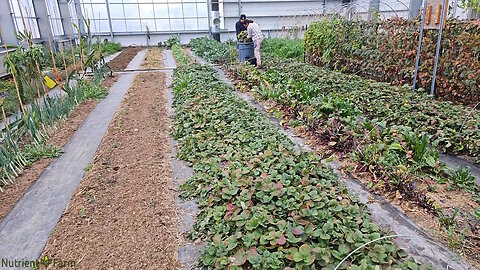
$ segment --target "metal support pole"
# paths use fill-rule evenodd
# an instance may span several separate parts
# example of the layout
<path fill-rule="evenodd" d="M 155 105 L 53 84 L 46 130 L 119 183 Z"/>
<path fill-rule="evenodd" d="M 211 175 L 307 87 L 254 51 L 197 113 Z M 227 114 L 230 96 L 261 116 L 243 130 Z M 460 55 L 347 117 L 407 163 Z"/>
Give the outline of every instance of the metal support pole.
<path fill-rule="evenodd" d="M 242 13 L 242 5 L 241 0 L 238 0 L 238 16 L 239 18 Z"/>
<path fill-rule="evenodd" d="M 306 63 L 306 46 L 302 46 L 304 47 L 304 52 L 303 50 L 304 56 L 304 63 Z M 305 28 L 305 33 L 308 29 L 308 25 L 306 25 Z"/>
<path fill-rule="evenodd" d="M 109 6 L 109 0 L 105 0 L 106 7 L 107 11 L 107 15 L 109 24 L 110 35 L 113 43 L 114 34 L 113 36 L 113 30 L 111 16 Z"/>
<path fill-rule="evenodd" d="M 439 32 L 438 36 L 436 52 L 434 68 L 432 80 L 432 84 L 430 92 L 431 97 L 432 96 L 434 95 L 435 85 L 436 76 L 438 64 L 438 62 L 440 54 L 441 41 L 444 23 L 446 15 L 446 13 L 447 7 L 446 9 L 447 0 L 443 0 L 442 11 L 442 16 L 440 24 Z"/>
<path fill-rule="evenodd" d="M 211 6 L 212 14 L 214 19 L 214 23 L 212 31 L 212 35 L 214 40 L 220 41 L 220 30 L 219 25 L 217 25 L 215 21 L 217 20 L 218 22 L 219 18 L 219 0 L 211 0 Z"/>
<path fill-rule="evenodd" d="M 419 36 L 417 53 L 416 58 L 416 62 L 414 76 L 412 91 L 415 91 L 416 87 L 416 82 L 418 74 L 418 70 L 420 57 L 422 42 L 424 27 L 424 22 L 426 14 L 427 2 L 427 0 L 424 0 L 424 5 L 422 15 L 420 30 Z"/>
<path fill-rule="evenodd" d="M 211 7 L 210 0 L 207 0 L 207 11 L 208 27 L 209 35 L 212 36 L 212 32 L 211 17 Z"/>

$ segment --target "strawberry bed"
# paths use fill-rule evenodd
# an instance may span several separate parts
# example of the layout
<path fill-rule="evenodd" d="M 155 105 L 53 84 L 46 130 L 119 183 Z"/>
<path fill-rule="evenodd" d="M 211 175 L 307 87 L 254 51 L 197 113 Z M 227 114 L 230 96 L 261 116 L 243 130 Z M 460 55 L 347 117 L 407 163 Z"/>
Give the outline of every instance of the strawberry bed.
<path fill-rule="evenodd" d="M 295 152 L 291 141 L 254 109 L 234 94 L 231 88 L 217 79 L 213 68 L 195 64 L 178 68 L 174 74 L 175 109 L 176 113 L 173 134 L 180 145 L 178 157 L 192 164 L 195 174 L 183 187 L 183 196 L 188 197 L 198 196 L 201 210 L 190 236 L 194 239 L 202 239 L 208 243 L 202 253 L 200 262 L 201 268 L 234 269 L 332 269 L 353 250 L 365 243 L 385 235 L 369 218 L 366 208 L 347 192 L 346 188 L 339 183 L 331 169 L 321 164 L 319 157 L 311 153 Z M 373 269 L 380 268 L 403 269 L 420 269 L 426 267 L 420 266 L 411 259 L 391 241 L 381 240 L 368 245 L 353 254 L 337 269 Z"/>

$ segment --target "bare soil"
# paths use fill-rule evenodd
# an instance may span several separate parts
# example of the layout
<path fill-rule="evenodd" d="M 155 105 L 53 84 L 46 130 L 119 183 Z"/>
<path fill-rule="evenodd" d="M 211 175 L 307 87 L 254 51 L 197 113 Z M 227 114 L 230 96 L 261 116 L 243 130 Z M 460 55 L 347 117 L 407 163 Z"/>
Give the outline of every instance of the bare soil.
<path fill-rule="evenodd" d="M 97 152 L 90 170 L 85 175 L 50 238 L 43 252 L 42 257 L 58 258 L 76 260 L 76 269 L 178 269 L 177 250 L 181 236 L 177 230 L 177 211 L 175 207 L 170 148 L 165 77 L 164 73 L 140 73 L 136 78 L 116 114 Z"/>
<path fill-rule="evenodd" d="M 162 54 L 163 49 L 159 47 L 156 47 L 152 48 L 148 48 L 146 56 L 141 66 L 141 69 L 160 69 L 164 67 L 163 62 L 163 52 Z"/>
<path fill-rule="evenodd" d="M 122 49 L 122 52 L 109 62 L 108 65 L 113 71 L 122 71 L 126 69 L 128 65 L 131 61 L 137 54 L 137 53 L 143 49 L 144 48 L 138 47 L 130 47 Z"/>

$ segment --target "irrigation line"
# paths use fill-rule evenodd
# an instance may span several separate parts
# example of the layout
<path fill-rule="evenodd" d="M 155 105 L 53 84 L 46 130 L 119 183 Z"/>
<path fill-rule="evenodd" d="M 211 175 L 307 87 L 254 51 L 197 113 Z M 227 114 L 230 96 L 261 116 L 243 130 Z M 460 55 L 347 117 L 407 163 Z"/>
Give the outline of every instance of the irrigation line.
<path fill-rule="evenodd" d="M 478 102 L 472 109 L 466 117 L 463 122 L 458 132 L 461 132 L 463 128 L 464 125 L 470 116 L 475 110 L 478 105 L 480 105 L 480 102 Z"/>
<path fill-rule="evenodd" d="M 342 264 L 344 262 L 352 255 L 357 251 L 370 244 L 376 242 L 380 240 L 396 237 L 412 237 L 414 236 L 404 235 L 387 235 L 389 236 L 384 236 L 370 241 L 362 245 L 351 252 L 343 259 L 338 263 L 334 269 L 335 270 L 337 270 Z"/>
<path fill-rule="evenodd" d="M 339 269 L 340 266 L 352 255 L 359 250 L 372 243 L 385 239 L 398 237 L 399 238 L 403 237 L 408 238 L 412 238 L 417 236 L 407 235 L 387 235 L 389 236 L 384 236 L 370 241 L 362 245 L 351 252 L 343 259 L 338 263 L 334 269 L 335 270 Z M 426 238 L 423 239 L 425 240 L 436 245 L 438 245 L 438 243 L 430 239 Z M 449 269 L 453 269 L 449 264 L 445 262 L 447 264 L 446 267 L 447 270 Z"/>

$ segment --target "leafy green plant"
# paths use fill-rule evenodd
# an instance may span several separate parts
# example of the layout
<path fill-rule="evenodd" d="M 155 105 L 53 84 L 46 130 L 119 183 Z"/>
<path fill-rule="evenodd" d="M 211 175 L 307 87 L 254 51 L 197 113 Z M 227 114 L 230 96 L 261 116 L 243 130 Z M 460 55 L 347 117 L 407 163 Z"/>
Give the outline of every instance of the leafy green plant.
<path fill-rule="evenodd" d="M 366 78 L 398 85 L 411 84 L 413 79 L 417 48 L 417 43 L 420 25 L 420 20 L 403 19 L 398 17 L 387 20 L 361 21 L 354 20 L 350 21 L 339 17 L 327 18 L 310 24 L 305 34 L 305 46 L 309 60 L 313 64 L 335 70 L 359 75 Z M 477 22 L 452 19 L 448 19 L 446 23 L 442 39 L 442 48 L 453 48 L 444 52 L 439 60 L 435 96 L 442 100 L 449 100 L 459 103 L 475 105 L 480 99 L 480 90 L 478 86 L 480 79 L 480 61 L 479 54 L 480 40 L 476 35 L 480 28 Z M 437 32 L 431 31 L 424 34 L 422 44 L 421 59 L 418 76 L 417 85 L 423 89 L 431 86 L 434 58 L 431 52 L 435 50 L 437 39 Z M 478 0 L 465 0 L 465 5 L 479 10 Z"/>
<path fill-rule="evenodd" d="M 87 99 L 95 99 L 97 100 L 105 98 L 108 94 L 108 93 L 107 89 L 103 86 L 99 84 L 95 83 L 89 83 L 85 81 L 80 81 L 79 86 L 82 90 L 84 93 L 84 98 Z"/>
<path fill-rule="evenodd" d="M 178 35 L 173 35 L 169 37 L 165 44 L 168 49 L 171 49 L 173 45 L 176 45 L 180 44 L 180 39 Z"/>
<path fill-rule="evenodd" d="M 24 154 L 23 154 L 27 162 L 27 165 L 31 164 L 36 161 L 45 158 L 53 158 L 58 157 L 63 153 L 63 149 L 50 145 L 46 144 L 46 142 L 42 142 L 38 143 L 34 143 L 26 145 L 23 149 Z"/>
<path fill-rule="evenodd" d="M 472 215 L 476 220 L 480 222 L 480 208 L 477 208 L 473 210 L 471 214 L 472 214 Z"/>
<path fill-rule="evenodd" d="M 229 43 L 222 43 L 210 38 L 206 37 L 198 38 L 190 40 L 190 46 L 192 50 L 196 55 L 201 57 L 212 63 L 220 64 L 227 63 L 231 63 L 235 62 L 238 57 L 236 50 L 233 44 Z"/>
<path fill-rule="evenodd" d="M 250 38 L 248 38 L 248 33 L 245 29 L 244 31 L 242 31 L 238 34 L 237 39 L 240 42 L 252 42 L 252 39 Z"/>
<path fill-rule="evenodd" d="M 262 44 L 261 50 L 265 53 L 273 56 L 280 57 L 287 59 L 295 59 L 303 61 L 304 53 L 304 49 L 303 40 L 299 39 L 270 38 L 266 38 Z"/>
<path fill-rule="evenodd" d="M 332 268 L 355 248 L 382 235 L 380 228 L 371 222 L 364 206 L 355 197 L 351 197 L 345 187 L 340 185 L 331 169 L 323 166 L 320 158 L 312 153 L 296 152 L 292 142 L 258 112 L 232 93 L 232 89 L 218 79 L 211 67 L 193 64 L 178 67 L 174 73 L 175 113 L 173 136 L 181 145 L 176 157 L 192 164 L 195 174 L 182 187 L 182 197 L 197 197 L 201 211 L 190 234 L 190 238 L 207 240 L 207 245 L 201 254 L 200 263 L 202 267 L 221 269 L 309 269 Z M 380 267 L 388 265 L 394 268 L 419 267 L 416 263 L 406 259 L 402 252 L 391 241 L 381 240 L 364 248 L 348 259 L 345 265 L 352 267 Z"/>
<path fill-rule="evenodd" d="M 175 44 L 172 44 L 171 47 L 172 52 L 175 59 L 179 65 L 186 65 L 190 63 L 190 58 L 185 52 L 183 49 L 182 45 L 179 43 Z"/>
<path fill-rule="evenodd" d="M 116 42 L 111 42 L 107 39 L 105 39 L 101 45 L 99 44 L 100 42 L 98 41 L 92 45 L 92 49 L 96 50 L 96 52 L 99 48 L 100 46 L 102 53 L 106 56 L 111 55 L 122 50 L 122 47 L 120 43 Z"/>
<path fill-rule="evenodd" d="M 477 201 L 480 201 L 480 187 L 476 183 L 476 179 L 474 175 L 473 176 L 469 167 L 463 168 L 459 166 L 455 171 L 450 171 L 448 181 L 451 189 L 462 189 L 472 193 Z"/>

